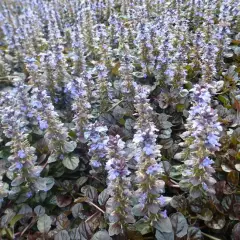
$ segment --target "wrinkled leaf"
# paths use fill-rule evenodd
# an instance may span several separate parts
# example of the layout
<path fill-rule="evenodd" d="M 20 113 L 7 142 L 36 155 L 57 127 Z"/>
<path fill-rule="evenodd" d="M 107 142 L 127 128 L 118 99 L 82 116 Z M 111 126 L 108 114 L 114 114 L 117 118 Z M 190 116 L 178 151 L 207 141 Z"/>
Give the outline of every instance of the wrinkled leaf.
<path fill-rule="evenodd" d="M 110 236 L 117 235 L 121 233 L 121 229 L 120 225 L 119 225 L 116 223 L 111 223 L 110 222 L 108 231 Z"/>
<path fill-rule="evenodd" d="M 171 216 L 170 221 L 171 219 L 172 226 L 176 236 L 180 238 L 181 238 L 187 234 L 188 226 L 187 220 L 186 219 L 182 213 L 176 212 L 178 213 L 176 213 L 172 215 Z"/>
<path fill-rule="evenodd" d="M 13 228 L 16 223 L 25 216 L 23 214 L 19 214 L 15 216 L 11 219 L 10 223 L 9 223 L 12 228 Z"/>
<path fill-rule="evenodd" d="M 70 230 L 69 233 L 70 239 L 79 240 L 88 240 L 82 236 L 79 230 L 79 228 L 74 228 Z"/>
<path fill-rule="evenodd" d="M 143 235 L 144 235 L 151 232 L 152 231 L 151 227 L 148 222 L 147 222 L 143 219 L 141 219 L 137 221 L 134 225 L 137 231 L 138 231 Z"/>
<path fill-rule="evenodd" d="M 239 179 L 239 173 L 236 171 L 232 171 L 228 173 L 227 178 L 228 183 L 234 186 L 238 185 Z"/>
<path fill-rule="evenodd" d="M 66 154 L 67 153 L 73 152 L 77 145 L 76 142 L 72 141 L 68 142 L 67 141 L 64 143 L 63 150 Z"/>
<path fill-rule="evenodd" d="M 203 239 L 202 234 L 200 229 L 195 227 L 189 227 L 188 230 L 187 236 L 187 240 L 199 240 Z"/>
<path fill-rule="evenodd" d="M 234 227 L 232 231 L 232 240 L 240 240 L 240 223 L 237 223 Z"/>
<path fill-rule="evenodd" d="M 98 203 L 101 205 L 105 205 L 106 202 L 110 196 L 108 193 L 108 191 L 109 190 L 105 189 L 99 194 L 98 199 Z"/>
<path fill-rule="evenodd" d="M 68 206 L 70 203 L 71 205 L 72 199 L 72 197 L 68 195 L 57 195 L 56 200 L 56 204 L 57 202 L 58 207 L 60 207 L 60 208 Z"/>
<path fill-rule="evenodd" d="M 48 163 L 52 163 L 57 161 L 58 155 L 56 154 L 52 154 L 48 157 L 48 161 L 47 159 Z"/>
<path fill-rule="evenodd" d="M 159 231 L 163 233 L 169 233 L 173 232 L 173 229 L 172 224 L 169 218 L 168 217 L 166 218 L 162 218 L 156 222 L 153 223 L 154 228 L 155 228 Z"/>
<path fill-rule="evenodd" d="M 205 209 L 202 209 L 201 213 L 197 215 L 199 219 L 206 221 L 211 221 L 212 217 L 213 219 L 213 214 L 211 210 L 207 208 L 203 208 Z"/>
<path fill-rule="evenodd" d="M 75 170 L 78 166 L 79 162 L 79 157 L 76 155 L 70 155 L 72 156 L 68 156 L 64 157 L 64 158 L 62 162 L 65 167 L 71 170 Z"/>
<path fill-rule="evenodd" d="M 22 214 L 26 216 L 26 215 L 30 215 L 31 217 L 32 213 L 32 209 L 29 205 L 25 204 L 23 204 L 21 208 L 18 213 L 18 214 Z"/>
<path fill-rule="evenodd" d="M 85 185 L 87 186 L 83 186 L 81 189 L 81 192 L 87 197 L 92 200 L 96 199 L 97 195 L 98 195 L 97 190 L 95 187 L 89 185 Z"/>
<path fill-rule="evenodd" d="M 235 203 L 233 206 L 233 211 L 235 216 L 240 220 L 240 203 Z"/>
<path fill-rule="evenodd" d="M 37 179 L 34 184 L 35 188 L 42 191 L 48 191 L 53 187 L 54 183 L 54 178 L 50 177 L 46 177 L 44 178 L 41 177 L 37 178 Z"/>
<path fill-rule="evenodd" d="M 50 230 L 52 221 L 50 217 L 47 215 L 45 214 L 39 218 L 37 222 L 37 226 L 38 230 L 42 233 L 46 233 Z"/>
<path fill-rule="evenodd" d="M 97 232 L 96 232 L 91 239 L 92 240 L 112 240 L 112 238 L 111 238 L 106 230 L 101 230 Z"/>
<path fill-rule="evenodd" d="M 67 231 L 65 230 L 61 230 L 61 231 L 57 233 L 54 237 L 54 240 L 70 240 L 70 237 Z"/>
<path fill-rule="evenodd" d="M 82 214 L 83 209 L 83 205 L 80 203 L 78 203 L 74 205 L 71 210 L 72 212 L 72 214 L 74 218 L 79 218 L 77 217 L 83 218 L 83 212 Z"/>
<path fill-rule="evenodd" d="M 45 208 L 40 205 L 39 205 L 34 208 L 34 212 L 35 212 L 37 216 L 41 216 L 45 214 Z"/>
<path fill-rule="evenodd" d="M 143 216 L 146 214 L 144 212 L 141 204 L 139 204 L 135 205 L 132 209 L 132 211 L 133 215 L 138 216 Z"/>
<path fill-rule="evenodd" d="M 218 215 L 217 215 L 210 221 L 205 221 L 205 223 L 209 228 L 216 229 L 222 229 L 225 225 L 226 221 L 224 216 Z"/>
<path fill-rule="evenodd" d="M 81 177 L 78 179 L 77 178 L 76 184 L 79 188 L 80 187 L 88 180 L 88 177 L 83 176 Z"/>
<path fill-rule="evenodd" d="M 58 230 L 63 230 L 68 228 L 70 224 L 70 222 L 66 214 L 65 213 L 61 213 L 57 218 L 56 226 Z"/>
<path fill-rule="evenodd" d="M 162 232 L 158 230 L 157 229 L 155 236 L 157 240 L 174 240 L 174 233 L 172 232 L 170 233 Z"/>

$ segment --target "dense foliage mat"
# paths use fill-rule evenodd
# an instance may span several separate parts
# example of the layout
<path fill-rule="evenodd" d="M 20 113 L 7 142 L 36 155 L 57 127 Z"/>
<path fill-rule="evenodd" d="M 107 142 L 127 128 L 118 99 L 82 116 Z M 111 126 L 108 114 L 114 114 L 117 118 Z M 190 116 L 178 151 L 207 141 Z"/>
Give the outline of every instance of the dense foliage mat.
<path fill-rule="evenodd" d="M 104 240 L 117 239 L 143 240 L 152 239 L 162 240 L 240 239 L 240 188 L 239 183 L 240 161 L 240 2 L 234 0 L 22 0 L 0 0 L 0 239 Z"/>

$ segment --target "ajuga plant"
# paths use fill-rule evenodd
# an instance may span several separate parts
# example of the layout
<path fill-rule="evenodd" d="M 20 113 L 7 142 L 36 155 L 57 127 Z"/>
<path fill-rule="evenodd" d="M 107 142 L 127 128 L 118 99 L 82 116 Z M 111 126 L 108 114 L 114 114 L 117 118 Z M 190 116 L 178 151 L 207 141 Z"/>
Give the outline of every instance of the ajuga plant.
<path fill-rule="evenodd" d="M 132 189 L 131 182 L 129 177 L 130 173 L 127 166 L 127 155 L 124 150 L 125 144 L 121 139 L 119 135 L 114 136 L 116 137 L 110 136 L 107 145 L 107 156 L 106 169 L 108 172 L 107 183 L 108 181 L 108 190 L 110 197 L 107 202 L 107 206 L 106 210 L 109 215 L 110 226 L 109 227 L 109 232 L 110 236 L 118 234 L 124 235 L 126 233 L 129 222 L 134 224 L 135 220 L 131 210 L 131 203 L 130 201 L 132 193 Z"/>
<path fill-rule="evenodd" d="M 202 197 L 205 195 L 213 195 L 215 192 L 213 185 L 217 182 L 213 177 L 214 169 L 212 166 L 214 162 L 212 158 L 215 152 L 219 150 L 221 145 L 219 143 L 222 127 L 218 119 L 217 112 L 211 106 L 211 95 L 214 85 L 212 85 L 205 83 L 204 86 L 196 84 L 192 91 L 193 96 L 192 97 L 193 105 L 190 109 L 186 125 L 186 131 L 181 135 L 185 139 L 185 143 L 187 146 L 186 151 L 183 155 L 186 160 L 184 161 L 186 168 L 183 172 L 184 179 L 180 182 L 184 187 L 184 183 L 190 187 L 190 197 L 195 198 Z"/>
<path fill-rule="evenodd" d="M 76 240 L 117 239 L 198 240 L 202 239 L 231 240 L 239 239 L 240 229 L 240 201 L 239 188 L 240 156 L 239 152 L 240 140 L 240 3 L 235 0 L 80 0 L 0 0 L 0 239 L 63 239 Z"/>
<path fill-rule="evenodd" d="M 137 165 L 136 178 L 136 182 L 137 186 L 136 195 L 139 205 L 134 206 L 134 212 L 136 208 L 140 208 L 141 212 L 140 214 L 137 210 L 137 215 L 144 215 L 152 223 L 162 217 L 167 218 L 166 211 L 160 212 L 161 208 L 162 200 L 164 203 L 164 198 L 159 196 L 164 192 L 164 187 L 165 183 L 161 180 L 161 176 L 164 172 L 163 166 L 161 162 L 161 155 L 160 150 L 161 146 L 156 143 L 157 139 L 157 133 L 158 131 L 152 119 L 154 113 L 152 108 L 149 103 L 149 99 L 147 99 L 149 92 L 147 88 L 141 86 L 137 86 L 136 89 L 135 104 L 134 104 L 138 118 L 134 127 L 136 131 L 133 138 L 133 142 L 135 146 L 135 150 L 134 159 Z"/>

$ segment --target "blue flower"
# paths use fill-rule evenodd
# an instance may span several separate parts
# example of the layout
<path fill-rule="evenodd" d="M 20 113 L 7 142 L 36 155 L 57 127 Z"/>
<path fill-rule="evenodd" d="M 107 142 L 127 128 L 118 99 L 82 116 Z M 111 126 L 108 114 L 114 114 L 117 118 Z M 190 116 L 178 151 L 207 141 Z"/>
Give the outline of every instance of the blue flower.
<path fill-rule="evenodd" d="M 41 130 L 44 130 L 48 128 L 48 124 L 47 121 L 43 120 L 42 120 L 40 121 L 39 122 L 39 126 Z"/>
<path fill-rule="evenodd" d="M 113 169 L 108 172 L 108 176 L 109 180 L 113 180 L 117 178 L 120 174 L 118 170 L 117 169 Z"/>
<path fill-rule="evenodd" d="M 160 164 L 156 164 L 149 166 L 147 169 L 146 173 L 150 175 L 154 175 L 161 172 L 162 170 L 162 168 Z"/>
<path fill-rule="evenodd" d="M 146 193 L 142 193 L 138 200 L 139 203 L 143 205 L 145 205 L 147 197 L 147 194 Z"/>
<path fill-rule="evenodd" d="M 219 137 L 216 135 L 212 133 L 209 133 L 207 137 L 206 143 L 210 145 L 211 148 L 216 149 L 220 146 L 219 141 Z"/>
<path fill-rule="evenodd" d="M 96 168 L 100 167 L 102 165 L 99 161 L 95 160 L 92 160 L 91 163 L 92 166 Z"/>
<path fill-rule="evenodd" d="M 207 167 L 214 163 L 214 161 L 208 157 L 207 157 L 201 162 L 200 166 Z"/>
<path fill-rule="evenodd" d="M 17 162 L 16 164 L 16 168 L 20 170 L 21 168 L 22 170 L 23 164 L 21 162 Z"/>
<path fill-rule="evenodd" d="M 18 153 L 19 158 L 21 158 L 21 159 L 26 157 L 26 155 L 24 151 L 25 150 L 19 150 Z"/>
<path fill-rule="evenodd" d="M 206 183 L 204 182 L 203 181 L 202 186 L 204 190 L 208 190 L 208 187 Z"/>
<path fill-rule="evenodd" d="M 148 156 L 154 153 L 154 146 L 153 146 L 150 144 L 145 144 L 145 148 L 144 146 L 143 151 L 147 154 L 145 155 L 149 155 Z"/>
<path fill-rule="evenodd" d="M 26 194 L 26 198 L 27 197 L 29 198 L 33 196 L 32 192 L 27 192 Z"/>
<path fill-rule="evenodd" d="M 159 200 L 160 204 L 160 205 L 164 205 L 166 203 L 165 199 L 162 195 L 158 198 L 156 199 Z"/>
<path fill-rule="evenodd" d="M 33 101 L 32 104 L 32 106 L 37 108 L 39 108 L 37 109 L 42 108 L 43 105 L 42 104 L 40 101 Z"/>
<path fill-rule="evenodd" d="M 163 218 L 167 218 L 168 217 L 167 214 L 167 210 L 163 210 L 165 211 L 161 212 L 161 214 Z"/>

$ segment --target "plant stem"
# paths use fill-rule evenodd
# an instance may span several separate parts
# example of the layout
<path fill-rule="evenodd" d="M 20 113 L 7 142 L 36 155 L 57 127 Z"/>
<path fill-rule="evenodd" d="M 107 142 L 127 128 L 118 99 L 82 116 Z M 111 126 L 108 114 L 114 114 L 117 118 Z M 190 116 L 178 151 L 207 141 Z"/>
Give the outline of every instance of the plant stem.
<path fill-rule="evenodd" d="M 223 240 L 218 238 L 217 238 L 207 234 L 203 232 L 202 233 L 202 234 L 210 239 L 215 240 Z"/>

